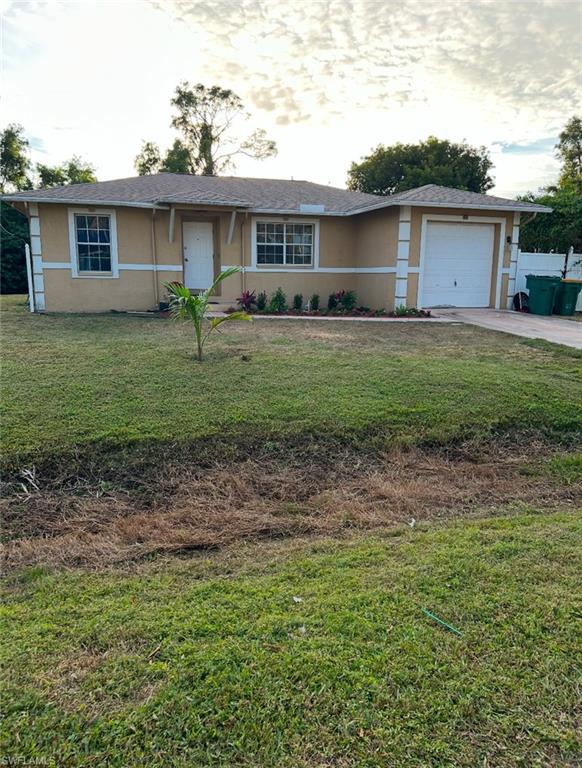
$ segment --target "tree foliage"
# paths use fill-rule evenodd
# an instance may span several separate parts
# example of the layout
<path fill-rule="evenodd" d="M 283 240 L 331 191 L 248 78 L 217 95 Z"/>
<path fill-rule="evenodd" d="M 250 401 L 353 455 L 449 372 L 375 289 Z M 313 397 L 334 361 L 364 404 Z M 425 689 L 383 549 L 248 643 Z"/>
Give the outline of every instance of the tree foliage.
<path fill-rule="evenodd" d="M 158 172 L 161 168 L 162 160 L 159 147 L 154 142 L 144 141 L 140 150 L 134 161 L 134 166 L 139 175 L 150 175 Z"/>
<path fill-rule="evenodd" d="M 71 184 L 92 183 L 97 181 L 94 168 L 88 163 L 84 161 L 78 156 L 73 156 L 72 158 L 57 166 L 50 166 L 38 163 L 36 169 L 38 174 L 39 182 L 38 186 L 42 188 L 67 185 Z"/>
<path fill-rule="evenodd" d="M 171 124 L 181 135 L 163 157 L 159 148 L 155 143 L 145 142 L 135 161 L 135 167 L 140 175 L 165 171 L 210 175 L 219 174 L 233 165 L 235 156 L 244 155 L 257 159 L 264 159 L 276 154 L 276 143 L 268 139 L 264 130 L 258 129 L 243 139 L 238 137 L 238 125 L 248 118 L 242 100 L 231 90 L 217 86 L 207 87 L 202 84 L 191 85 L 184 81 L 176 89 L 171 102 L 176 111 Z"/>
<path fill-rule="evenodd" d="M 28 189 L 33 185 L 30 178 L 31 163 L 28 156 L 29 142 L 25 137 L 23 127 L 17 124 L 11 123 L 0 134 L 0 191 L 4 193 Z"/>
<path fill-rule="evenodd" d="M 0 241 L 1 245 L 0 272 L 0 289 L 2 293 L 23 293 L 27 291 L 27 283 L 24 245 L 29 239 L 28 221 L 24 215 L 6 203 L 0 201 Z M 29 189 L 32 185 L 30 177 L 31 164 L 28 155 L 29 144 L 25 137 L 22 126 L 10 123 L 0 134 L 0 190 L 4 193 Z"/>
<path fill-rule="evenodd" d="M 520 249 L 529 253 L 533 251 L 566 253 L 572 245 L 577 253 L 582 252 L 582 196 L 572 189 L 564 188 L 559 188 L 554 191 L 536 195 L 530 193 L 522 199 L 551 207 L 553 209 L 551 214 L 540 213 L 532 220 L 525 222 L 520 231 Z"/>
<path fill-rule="evenodd" d="M 1 250 L 0 273 L 0 292 L 4 294 L 27 293 L 27 281 L 25 255 L 25 243 L 29 241 L 29 230 L 27 217 L 12 207 L 0 200 L 0 232 Z"/>
<path fill-rule="evenodd" d="M 582 195 L 582 118 L 574 115 L 568 122 L 559 136 L 559 141 L 556 147 L 558 156 L 562 161 L 562 167 L 559 184 L 562 189 L 572 187 L 578 194 Z"/>
<path fill-rule="evenodd" d="M 482 193 L 490 189 L 494 183 L 489 173 L 493 165 L 487 150 L 483 147 L 477 148 L 464 143 L 455 143 L 430 136 L 427 140 L 416 144 L 406 144 L 398 143 L 391 146 L 380 145 L 359 163 L 352 163 L 349 171 L 347 184 L 349 189 L 380 195 L 388 195 L 428 184 L 435 184 Z"/>
<path fill-rule="evenodd" d="M 35 187 L 43 187 L 92 182 L 97 181 L 93 167 L 76 156 L 60 165 L 52 167 L 47 165 L 37 164 L 34 169 L 29 157 L 29 141 L 25 138 L 23 126 L 11 123 L 0 134 L 0 191 L 4 193 L 26 190 Z M 10 205 L 3 202 L 0 205 L 0 288 L 2 293 L 23 293 L 27 291 L 27 283 L 25 253 L 25 245 L 29 240 L 29 230 L 27 217 Z"/>
<path fill-rule="evenodd" d="M 559 135 L 559 141 L 555 148 L 562 163 L 558 186 L 551 186 L 541 190 L 537 194 L 529 193 L 521 199 L 552 207 L 552 214 L 540 214 L 536 217 L 525 222 L 520 231 L 520 248 L 524 251 L 556 252 L 565 253 L 572 245 L 575 252 L 582 253 L 582 120 L 575 115 L 567 123 L 564 129 Z"/>

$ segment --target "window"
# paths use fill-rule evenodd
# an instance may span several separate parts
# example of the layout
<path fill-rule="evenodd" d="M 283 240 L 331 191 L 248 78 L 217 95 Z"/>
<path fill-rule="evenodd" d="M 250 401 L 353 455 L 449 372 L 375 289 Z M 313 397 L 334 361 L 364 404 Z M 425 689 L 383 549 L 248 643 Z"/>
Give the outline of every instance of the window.
<path fill-rule="evenodd" d="M 117 244 L 116 213 L 114 209 L 97 208 L 92 210 L 76 208 L 70 208 L 68 212 L 70 265 L 72 276 L 78 278 L 113 279 L 119 277 L 119 272 Z"/>
<path fill-rule="evenodd" d="M 280 265 L 313 266 L 313 260 L 315 233 L 315 224 L 299 223 L 256 221 L 256 259 L 257 265 Z"/>
<path fill-rule="evenodd" d="M 75 230 L 78 268 L 79 273 L 86 272 L 100 272 L 111 273 L 112 269 L 111 246 L 111 230 L 110 217 L 106 215 L 84 215 L 75 214 Z"/>

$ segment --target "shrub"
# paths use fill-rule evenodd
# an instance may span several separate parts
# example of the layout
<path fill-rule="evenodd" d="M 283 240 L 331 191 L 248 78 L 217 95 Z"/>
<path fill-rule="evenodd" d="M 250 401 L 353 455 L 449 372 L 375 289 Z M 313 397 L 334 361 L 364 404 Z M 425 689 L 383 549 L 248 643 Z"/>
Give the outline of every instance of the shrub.
<path fill-rule="evenodd" d="M 302 310 L 303 306 L 303 298 L 302 294 L 298 293 L 300 294 L 295 294 L 293 300 L 293 309 L 297 311 L 298 311 Z"/>
<path fill-rule="evenodd" d="M 275 313 L 284 312 L 287 308 L 287 301 L 286 296 L 284 292 L 279 286 L 275 293 L 273 294 L 269 303 L 269 312 Z"/>
<path fill-rule="evenodd" d="M 258 295 L 256 303 L 257 305 L 257 309 L 260 311 L 264 311 L 267 305 L 267 294 L 265 291 L 261 291 Z"/>
<path fill-rule="evenodd" d="M 257 304 L 256 298 L 256 294 L 254 290 L 252 291 L 245 290 L 237 300 L 238 303 L 241 309 L 248 312 L 251 311 L 253 306 Z"/>
<path fill-rule="evenodd" d="M 357 299 L 356 292 L 352 290 L 347 291 L 343 291 L 342 294 L 343 294 L 340 301 L 341 305 L 345 310 L 350 311 L 354 309 L 357 303 Z"/>
<path fill-rule="evenodd" d="M 399 306 L 395 310 L 389 314 L 394 317 L 407 317 L 424 318 L 431 317 L 431 312 L 428 310 L 418 309 L 413 307 Z"/>
<path fill-rule="evenodd" d="M 333 293 L 329 295 L 328 302 L 328 310 L 332 310 L 336 309 L 338 302 L 336 293 Z"/>
<path fill-rule="evenodd" d="M 320 302 L 320 298 L 319 294 L 314 294 L 310 297 L 309 301 L 309 305 L 311 310 L 313 311 L 317 311 L 319 310 Z"/>

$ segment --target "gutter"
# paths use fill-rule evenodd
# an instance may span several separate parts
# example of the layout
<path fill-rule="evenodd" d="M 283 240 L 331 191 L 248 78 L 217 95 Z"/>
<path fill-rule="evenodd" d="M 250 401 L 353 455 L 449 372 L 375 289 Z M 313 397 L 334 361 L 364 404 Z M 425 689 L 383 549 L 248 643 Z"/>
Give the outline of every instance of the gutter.
<path fill-rule="evenodd" d="M 242 205 L 243 211 L 254 214 L 264 214 L 285 216 L 338 217 L 347 217 L 383 209 L 388 207 L 401 206 L 436 208 L 448 208 L 497 212 L 501 211 L 530 213 L 551 213 L 553 209 L 547 206 L 543 206 L 495 205 L 464 204 L 451 202 L 439 203 L 424 201 L 402 200 L 391 200 L 370 206 L 344 211 L 326 211 L 315 214 L 307 214 L 295 209 L 257 208 L 246 208 Z M 172 206 L 155 203 L 99 200 L 48 198 L 39 196 L 23 197 L 2 196 L 0 199 L 10 203 L 15 202 L 29 202 L 47 204 L 62 204 L 88 206 L 105 206 L 128 207 L 158 210 L 171 210 Z M 177 201 L 173 203 L 194 206 L 200 206 L 233 207 L 237 203 L 232 201 Z M 169 198 L 164 199 L 170 202 Z"/>
<path fill-rule="evenodd" d="M 6 195 L 0 198 L 5 201 L 10 203 L 21 202 L 29 202 L 47 204 L 63 204 L 89 206 L 110 206 L 127 207 L 144 208 L 158 210 L 169 210 L 168 206 L 157 204 L 159 203 L 134 202 L 122 201 L 100 200 L 76 199 L 34 196 L 26 197 L 17 197 Z"/>
<path fill-rule="evenodd" d="M 252 208 L 248 209 L 248 213 L 260 215 L 266 214 L 283 216 L 304 216 L 314 218 L 330 216 L 337 217 L 347 217 L 352 216 L 396 206 L 423 207 L 453 209 L 480 210 L 494 212 L 520 212 L 524 213 L 531 212 L 537 212 L 551 213 L 552 209 L 544 206 L 523 208 L 515 206 L 475 205 L 466 204 L 423 202 L 416 201 L 391 201 L 368 207 L 355 209 L 348 211 L 327 211 L 314 214 L 306 214 L 294 209 L 280 209 Z"/>

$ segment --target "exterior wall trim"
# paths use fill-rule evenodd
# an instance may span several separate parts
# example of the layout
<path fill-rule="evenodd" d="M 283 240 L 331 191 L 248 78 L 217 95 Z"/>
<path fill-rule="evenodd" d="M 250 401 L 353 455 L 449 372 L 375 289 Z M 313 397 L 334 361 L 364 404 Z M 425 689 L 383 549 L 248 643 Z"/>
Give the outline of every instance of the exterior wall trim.
<path fill-rule="evenodd" d="M 171 271 L 175 271 L 179 272 L 183 271 L 183 266 L 174 264 L 170 265 L 160 264 L 154 265 L 150 264 L 132 263 L 119 263 L 118 266 L 119 271 L 131 270 L 134 271 L 154 271 L 158 272 Z M 71 270 L 71 262 L 45 262 L 41 262 L 44 270 L 51 269 L 64 269 Z"/>
<path fill-rule="evenodd" d="M 510 266 L 507 271 L 509 276 L 508 280 L 506 306 L 509 310 L 512 305 L 512 301 L 516 291 L 516 283 L 519 254 L 520 217 L 520 213 L 515 211 L 512 232 L 510 258 Z"/>
<path fill-rule="evenodd" d="M 396 309 L 406 306 L 407 302 L 409 260 L 411 229 L 411 207 L 407 205 L 400 206 L 398 230 L 397 257 L 394 305 Z"/>
<path fill-rule="evenodd" d="M 417 297 L 417 307 L 422 308 L 421 300 L 423 288 L 427 227 L 429 221 L 446 221 L 454 223 L 499 224 L 500 228 L 497 267 L 497 273 L 495 277 L 495 308 L 499 310 L 501 302 L 501 281 L 503 270 L 503 262 L 505 238 L 506 218 L 476 216 L 425 214 L 422 217 L 420 245 L 420 258 L 419 275 Z"/>
<path fill-rule="evenodd" d="M 268 268 L 253 266 L 241 267 L 241 272 L 248 273 L 270 274 L 274 273 L 303 274 L 320 274 L 324 273 L 333 274 L 396 274 L 397 267 L 318 267 L 317 269 L 276 267 Z M 222 269 L 225 270 L 232 267 L 223 265 Z"/>
<path fill-rule="evenodd" d="M 34 203 L 30 203 L 28 208 L 29 216 L 30 238 L 30 249 L 32 260 L 32 283 L 33 293 L 31 305 L 38 311 L 43 311 L 46 305 L 44 287 L 40 220 L 38 204 Z"/>

